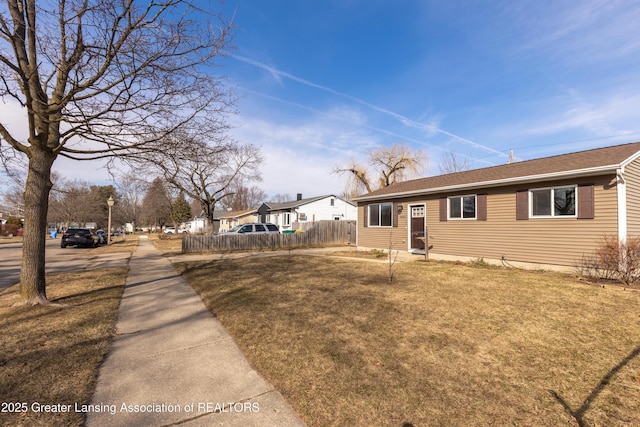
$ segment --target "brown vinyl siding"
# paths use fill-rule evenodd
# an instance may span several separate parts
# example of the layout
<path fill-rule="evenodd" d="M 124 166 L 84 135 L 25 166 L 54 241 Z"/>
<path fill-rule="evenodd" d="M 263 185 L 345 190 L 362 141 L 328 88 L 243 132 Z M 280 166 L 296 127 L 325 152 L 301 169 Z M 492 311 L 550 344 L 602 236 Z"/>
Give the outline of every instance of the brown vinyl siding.
<path fill-rule="evenodd" d="M 364 226 L 366 213 L 368 212 L 368 205 L 389 202 L 392 200 L 384 200 L 368 203 L 358 203 L 358 246 L 372 248 L 389 249 L 390 239 L 392 240 L 394 250 L 408 250 L 408 217 L 410 213 L 409 205 L 414 204 L 424 203 L 424 199 L 416 198 L 396 200 L 394 201 L 393 219 L 395 227 L 380 227 Z M 403 207 L 403 210 L 399 215 L 396 208 L 400 203 Z"/>
<path fill-rule="evenodd" d="M 625 167 L 624 174 L 626 182 L 626 193 L 627 215 L 627 233 L 631 236 L 640 236 L 640 159 L 637 159 Z"/>
<path fill-rule="evenodd" d="M 365 229 L 359 225 L 358 245 L 375 248 L 389 248 L 389 230 L 393 233 L 394 249 L 408 250 L 408 205 L 426 202 L 426 219 L 430 244 L 434 246 L 430 253 L 445 255 L 476 258 L 499 259 L 504 255 L 508 261 L 517 261 L 571 266 L 578 262 L 584 254 L 592 254 L 603 234 L 617 234 L 617 194 L 614 175 L 606 176 L 557 181 L 550 181 L 533 184 L 494 188 L 481 192 L 486 194 L 486 220 L 455 220 L 441 221 L 441 197 L 458 195 L 456 193 L 434 194 L 428 196 L 396 199 L 396 203 L 403 203 L 404 209 L 398 220 L 398 228 Z M 560 218 L 539 218 L 522 221 L 516 220 L 516 192 L 528 188 L 564 186 L 577 184 L 594 184 L 594 219 Z M 359 202 L 359 224 L 362 220 L 367 202 Z"/>

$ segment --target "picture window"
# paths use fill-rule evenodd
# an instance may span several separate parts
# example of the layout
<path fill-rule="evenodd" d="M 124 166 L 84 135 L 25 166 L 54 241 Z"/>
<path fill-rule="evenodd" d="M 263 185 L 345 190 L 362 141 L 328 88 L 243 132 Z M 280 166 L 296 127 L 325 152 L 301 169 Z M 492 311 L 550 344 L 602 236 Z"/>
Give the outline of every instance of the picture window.
<path fill-rule="evenodd" d="M 369 205 L 369 218 L 368 225 L 371 227 L 392 227 L 392 217 L 393 203 L 383 203 L 381 204 L 375 204 Z"/>
<path fill-rule="evenodd" d="M 531 210 L 530 214 L 532 218 L 539 217 L 576 217 L 576 186 L 562 187 L 530 190 Z"/>
<path fill-rule="evenodd" d="M 448 198 L 449 208 L 448 213 L 448 218 L 453 220 L 458 219 L 476 219 L 476 195 L 468 195 L 466 196 L 457 196 Z"/>

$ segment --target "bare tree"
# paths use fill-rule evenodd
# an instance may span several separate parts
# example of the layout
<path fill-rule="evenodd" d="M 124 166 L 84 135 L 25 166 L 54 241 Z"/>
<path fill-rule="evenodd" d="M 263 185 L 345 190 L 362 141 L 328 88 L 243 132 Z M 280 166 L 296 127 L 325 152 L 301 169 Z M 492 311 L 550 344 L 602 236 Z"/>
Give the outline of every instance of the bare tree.
<path fill-rule="evenodd" d="M 365 192 L 371 192 L 374 190 L 373 183 L 370 177 L 368 167 L 352 158 L 349 163 L 345 166 L 338 165 L 333 168 L 333 173 L 341 174 L 347 176 L 347 182 L 345 186 L 344 194 L 349 196 L 349 199 Z"/>
<path fill-rule="evenodd" d="M 258 169 L 262 161 L 262 157 L 258 149 L 250 144 L 241 144 L 234 140 L 226 137 L 218 138 L 209 137 L 206 143 L 202 141 L 201 136 L 192 136 L 184 134 L 167 137 L 167 145 L 173 147 L 174 151 L 168 151 L 168 155 L 151 157 L 144 160 L 171 186 L 198 202 L 208 221 L 209 226 L 213 223 L 215 207 L 225 199 L 233 195 L 239 183 L 261 179 Z"/>
<path fill-rule="evenodd" d="M 225 54 L 230 38 L 230 24 L 221 17 L 198 8 L 190 0 L 169 0 L 139 1 L 61 0 L 43 3 L 35 0 L 6 0 L 0 7 L 0 97 L 21 108 L 26 118 L 23 128 L 28 130 L 27 138 L 21 138 L 0 119 L 1 154 L 5 163 L 15 158 L 27 160 L 28 172 L 25 187 L 25 227 L 21 276 L 21 296 L 24 304 L 46 303 L 44 232 L 46 227 L 51 168 L 58 156 L 81 160 L 107 158 L 118 156 L 144 157 L 149 151 L 165 150 L 164 136 L 194 124 L 211 135 L 225 128 L 224 115 L 233 102 L 219 78 L 211 73 L 216 59 Z"/>
<path fill-rule="evenodd" d="M 15 216 L 19 216 L 21 219 L 24 215 L 24 177 L 17 172 L 13 171 L 12 173 L 8 174 L 2 195 L 4 208 L 8 211 L 3 213 Z"/>
<path fill-rule="evenodd" d="M 440 164 L 439 169 L 441 174 L 446 174 L 464 171 L 471 169 L 471 164 L 470 160 L 466 157 L 459 157 L 456 153 L 452 151 L 448 151 L 442 155 Z"/>
<path fill-rule="evenodd" d="M 339 165 L 333 168 L 334 173 L 347 175 L 348 179 L 345 193 L 354 196 L 367 192 L 422 175 L 427 164 L 427 155 L 421 150 L 412 150 L 407 144 L 394 144 L 389 147 L 380 147 L 369 152 L 367 166 L 353 159 L 345 166 Z"/>
<path fill-rule="evenodd" d="M 132 223 L 134 227 L 140 223 L 142 208 L 142 198 L 149 184 L 142 179 L 138 174 L 133 171 L 129 171 L 119 175 L 115 181 L 115 184 L 120 201 L 117 206 L 115 217 L 121 217 L 122 223 Z"/>
<path fill-rule="evenodd" d="M 65 227 L 69 227 L 72 222 L 76 222 L 83 224 L 88 221 L 93 221 L 93 216 L 91 212 L 93 209 L 93 202 L 90 197 L 90 183 L 77 180 L 71 181 L 67 181 L 63 179 L 57 179 L 52 189 L 49 200 L 48 222 L 53 223 L 62 223 Z"/>
<path fill-rule="evenodd" d="M 261 203 L 265 201 L 267 197 L 265 192 L 255 185 L 248 187 L 243 183 L 239 183 L 233 186 L 231 195 L 221 201 L 222 209 L 226 210 L 237 211 L 249 209 L 258 207 Z"/>
<path fill-rule="evenodd" d="M 62 223 L 65 227 L 69 227 L 71 223 L 77 223 L 83 226 L 89 222 L 94 222 L 100 227 L 106 227 L 108 218 L 108 208 L 106 204 L 107 197 L 111 196 L 118 201 L 118 205 L 120 205 L 120 199 L 113 186 L 96 186 L 84 181 L 77 180 L 71 181 L 67 181 L 63 179 L 57 179 L 49 197 L 48 223 Z"/>
<path fill-rule="evenodd" d="M 292 201 L 293 199 L 289 194 L 285 193 L 279 193 L 272 196 L 268 200 L 273 203 L 283 203 Z"/>
<path fill-rule="evenodd" d="M 141 219 L 150 227 L 156 231 L 158 227 L 162 227 L 169 220 L 171 207 L 170 204 L 170 196 L 163 181 L 159 178 L 155 178 L 149 186 L 143 199 L 142 204 L 142 214 Z"/>

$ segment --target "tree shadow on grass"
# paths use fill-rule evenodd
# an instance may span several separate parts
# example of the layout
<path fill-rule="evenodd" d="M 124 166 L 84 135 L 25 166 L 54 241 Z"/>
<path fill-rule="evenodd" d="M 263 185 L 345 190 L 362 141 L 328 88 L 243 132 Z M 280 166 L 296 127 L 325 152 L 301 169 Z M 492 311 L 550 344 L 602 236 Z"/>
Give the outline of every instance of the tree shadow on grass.
<path fill-rule="evenodd" d="M 562 398 L 555 390 L 549 390 L 549 392 L 575 420 L 579 427 L 587 427 L 588 425 L 584 419 L 585 414 L 590 408 L 593 403 L 610 382 L 612 378 L 635 358 L 640 355 L 640 346 L 637 346 L 619 363 L 615 366 L 601 379 L 599 383 L 584 400 L 582 404 L 577 410 L 573 410 L 567 401 Z"/>

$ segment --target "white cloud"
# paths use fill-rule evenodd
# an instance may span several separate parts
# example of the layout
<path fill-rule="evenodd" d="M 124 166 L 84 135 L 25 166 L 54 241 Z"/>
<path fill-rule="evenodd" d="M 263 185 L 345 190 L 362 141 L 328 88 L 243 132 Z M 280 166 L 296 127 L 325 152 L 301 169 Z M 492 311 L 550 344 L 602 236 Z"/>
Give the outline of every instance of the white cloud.
<path fill-rule="evenodd" d="M 302 193 L 309 196 L 343 192 L 344 180 L 331 172 L 335 164 L 347 162 L 351 157 L 361 157 L 368 148 L 377 145 L 377 139 L 366 131 L 342 122 L 333 121 L 321 115 L 304 121 L 296 120 L 288 120 L 286 124 L 250 117 L 242 117 L 241 126 L 233 130 L 234 137 L 240 142 L 251 143 L 261 148 L 261 152 L 266 159 L 261 169 L 263 180 L 259 185 L 268 194 L 286 193 L 291 194 Z"/>
<path fill-rule="evenodd" d="M 4 101 L 0 100 L 0 120 L 3 126 L 8 129 L 8 130 L 15 139 L 22 142 L 28 138 L 28 126 L 26 112 L 16 101 L 9 99 Z"/>
<path fill-rule="evenodd" d="M 259 185 L 268 195 L 283 194 L 294 195 L 301 192 L 304 197 L 310 197 L 327 194 L 340 194 L 344 187 L 344 181 L 338 176 L 331 173 L 331 159 L 325 159 L 317 157 L 309 157 L 293 149 L 273 147 L 263 150 L 266 160 L 262 168 L 263 180 Z"/>
<path fill-rule="evenodd" d="M 420 131 L 423 137 L 430 137 L 439 134 L 455 139 L 462 143 L 495 155 L 506 157 L 505 154 L 488 146 L 475 142 L 439 127 L 440 119 L 438 115 L 432 119 L 424 121 L 418 121 L 410 118 L 404 115 L 374 104 L 359 98 L 313 82 L 280 70 L 250 58 L 234 55 L 237 60 L 268 71 L 274 74 L 301 84 L 347 100 L 364 107 L 376 113 L 394 119 L 409 129 L 414 129 Z"/>
<path fill-rule="evenodd" d="M 563 62 L 578 65 L 590 63 L 599 63 L 604 60 L 611 61 L 620 57 L 636 55 L 640 49 L 640 41 L 637 36 L 637 23 L 640 19 L 640 5 L 636 2 L 604 0 L 586 0 L 577 2 L 571 0 L 548 2 L 542 8 L 539 2 L 530 3 L 516 2 L 509 2 L 508 12 L 513 19 L 523 40 L 517 49 L 521 52 L 530 51 L 539 51 L 552 56 Z"/>
<path fill-rule="evenodd" d="M 604 94 L 604 100 L 597 96 L 590 97 L 589 94 L 583 94 L 574 89 L 568 89 L 563 96 L 547 103 L 542 114 L 536 120 L 530 121 L 529 127 L 521 129 L 523 133 L 531 135 L 551 135 L 567 131 L 584 131 L 593 136 L 615 136 L 629 133 L 636 129 L 638 120 L 636 107 L 640 101 L 640 95 L 630 95 Z M 554 105 L 557 107 L 550 110 L 549 105 Z M 536 126 L 531 126 L 532 122 Z"/>

